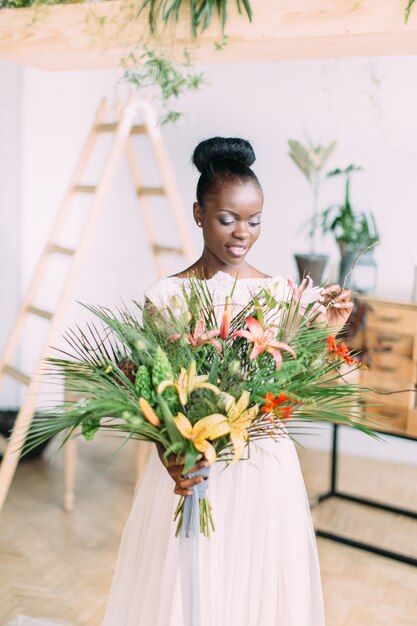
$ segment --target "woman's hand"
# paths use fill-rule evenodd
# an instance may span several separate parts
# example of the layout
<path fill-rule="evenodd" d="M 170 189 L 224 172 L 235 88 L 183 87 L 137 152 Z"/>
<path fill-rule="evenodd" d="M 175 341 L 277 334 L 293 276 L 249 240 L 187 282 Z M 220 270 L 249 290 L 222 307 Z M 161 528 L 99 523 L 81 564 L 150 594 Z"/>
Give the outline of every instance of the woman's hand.
<path fill-rule="evenodd" d="M 332 283 L 321 290 L 322 303 L 326 308 L 326 318 L 329 326 L 338 327 L 342 328 L 348 319 L 352 311 L 354 304 L 350 301 L 351 291 L 345 288 L 343 290 L 338 283 Z"/>
<path fill-rule="evenodd" d="M 174 455 L 170 455 L 167 460 L 167 462 L 163 459 L 164 449 L 160 444 L 156 444 L 161 461 L 166 468 L 169 474 L 175 483 L 174 493 L 183 496 L 192 495 L 191 487 L 205 480 L 204 476 L 199 476 L 192 478 L 184 478 L 183 474 L 184 468 L 184 463 L 181 462 L 181 458 Z M 187 473 L 195 472 L 200 469 L 209 467 L 210 464 L 205 460 L 203 460 L 198 462 L 195 466 L 190 469 Z"/>

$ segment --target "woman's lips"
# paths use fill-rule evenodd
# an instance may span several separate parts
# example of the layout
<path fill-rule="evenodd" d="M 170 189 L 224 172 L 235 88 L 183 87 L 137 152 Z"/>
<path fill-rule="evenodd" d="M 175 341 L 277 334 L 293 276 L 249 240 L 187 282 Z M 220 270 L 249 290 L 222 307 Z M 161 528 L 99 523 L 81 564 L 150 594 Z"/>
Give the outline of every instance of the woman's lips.
<path fill-rule="evenodd" d="M 225 246 L 229 254 L 234 257 L 237 258 L 241 257 L 245 255 L 249 247 L 237 244 L 230 244 L 232 245 L 227 245 Z"/>

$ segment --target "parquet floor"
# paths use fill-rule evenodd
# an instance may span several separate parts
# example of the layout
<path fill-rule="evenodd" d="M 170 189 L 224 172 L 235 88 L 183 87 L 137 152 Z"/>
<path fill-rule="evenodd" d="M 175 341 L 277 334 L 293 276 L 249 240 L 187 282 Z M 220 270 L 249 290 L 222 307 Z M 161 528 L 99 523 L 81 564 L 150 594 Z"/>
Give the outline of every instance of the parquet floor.
<path fill-rule="evenodd" d="M 115 459 L 104 473 L 102 468 L 119 442 L 103 437 L 94 445 L 80 441 L 76 509 L 71 515 L 60 509 L 62 482 L 62 461 L 59 457 L 52 465 L 48 457 L 21 464 L 18 471 L 2 515 L 0 537 L 0 626 L 19 613 L 60 619 L 76 626 L 100 626 L 121 532 L 129 509 L 134 487 L 134 443 Z M 325 540 L 318 540 L 326 608 L 327 626 L 374 626 L 378 625 L 417 626 L 417 569 Z M 331 529 L 417 556 L 417 522 L 344 502 L 327 501 L 314 510 L 313 519 L 323 528 Z M 385 498 L 402 506 L 417 508 L 417 467 L 345 457 L 340 462 L 340 488 L 381 499 Z M 310 497 L 325 489 L 328 476 L 328 454 L 300 451 L 300 457 Z"/>

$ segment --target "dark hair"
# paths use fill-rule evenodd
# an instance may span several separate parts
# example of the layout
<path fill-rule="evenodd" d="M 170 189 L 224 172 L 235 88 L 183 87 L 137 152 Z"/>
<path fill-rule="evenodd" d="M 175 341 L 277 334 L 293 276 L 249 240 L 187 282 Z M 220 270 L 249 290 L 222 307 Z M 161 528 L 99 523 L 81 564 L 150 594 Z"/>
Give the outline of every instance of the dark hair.
<path fill-rule="evenodd" d="M 202 207 L 207 196 L 216 192 L 219 186 L 224 186 L 238 180 L 242 182 L 252 182 L 261 189 L 258 179 L 250 167 L 256 159 L 252 145 L 246 139 L 236 138 L 214 137 L 200 142 L 195 149 L 192 158 L 192 162 L 201 174 L 197 184 L 196 194 L 198 202 Z"/>

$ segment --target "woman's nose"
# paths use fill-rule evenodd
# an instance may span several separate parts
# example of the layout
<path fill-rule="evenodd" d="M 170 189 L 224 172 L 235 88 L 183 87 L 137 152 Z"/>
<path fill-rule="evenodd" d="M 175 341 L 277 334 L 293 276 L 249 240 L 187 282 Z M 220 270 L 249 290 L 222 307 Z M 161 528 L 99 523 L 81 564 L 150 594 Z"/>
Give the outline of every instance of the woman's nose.
<path fill-rule="evenodd" d="M 241 239 L 245 239 L 249 238 L 249 234 L 250 236 L 248 225 L 243 221 L 239 222 L 236 222 L 235 228 L 233 232 L 233 235 L 237 238 Z"/>

